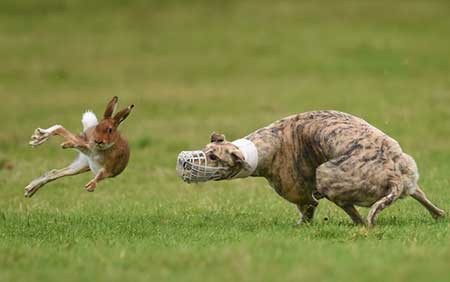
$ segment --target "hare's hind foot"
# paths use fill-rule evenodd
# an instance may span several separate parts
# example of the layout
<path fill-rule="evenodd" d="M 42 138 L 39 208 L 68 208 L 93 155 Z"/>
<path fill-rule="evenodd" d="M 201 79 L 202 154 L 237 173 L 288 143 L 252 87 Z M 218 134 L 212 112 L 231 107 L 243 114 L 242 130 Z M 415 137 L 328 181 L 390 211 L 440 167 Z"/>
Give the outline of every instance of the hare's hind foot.
<path fill-rule="evenodd" d="M 52 135 L 59 129 L 63 127 L 60 125 L 55 125 L 51 127 L 46 129 L 38 128 L 34 131 L 34 133 L 31 137 L 31 141 L 28 143 L 33 147 L 35 147 L 40 145 L 47 141 L 51 135 Z"/>

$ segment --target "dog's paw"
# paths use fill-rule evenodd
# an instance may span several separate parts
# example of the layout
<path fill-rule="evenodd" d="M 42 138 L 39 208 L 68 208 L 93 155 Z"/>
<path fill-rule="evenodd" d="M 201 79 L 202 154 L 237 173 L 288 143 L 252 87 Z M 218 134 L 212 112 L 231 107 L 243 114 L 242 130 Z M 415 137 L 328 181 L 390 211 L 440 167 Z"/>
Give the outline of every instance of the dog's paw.
<path fill-rule="evenodd" d="M 437 220 L 440 219 L 442 219 L 446 217 L 446 212 L 443 210 L 439 209 L 434 213 L 433 212 L 432 217 Z"/>
<path fill-rule="evenodd" d="M 301 218 L 297 220 L 294 226 L 295 227 L 299 228 L 300 227 L 311 226 L 313 224 L 311 220 L 306 220 L 302 218 Z"/>

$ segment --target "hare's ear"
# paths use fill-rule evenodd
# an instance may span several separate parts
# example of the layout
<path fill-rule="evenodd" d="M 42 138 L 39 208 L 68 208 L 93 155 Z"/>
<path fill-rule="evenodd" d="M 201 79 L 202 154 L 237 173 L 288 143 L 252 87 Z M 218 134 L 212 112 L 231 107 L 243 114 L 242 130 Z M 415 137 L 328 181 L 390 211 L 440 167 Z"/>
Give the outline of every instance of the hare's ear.
<path fill-rule="evenodd" d="M 108 103 L 104 113 L 104 119 L 111 118 L 113 114 L 117 107 L 118 101 L 118 97 L 116 96 L 115 95 L 109 103 Z"/>
<path fill-rule="evenodd" d="M 127 118 L 131 111 L 134 107 L 134 105 L 133 104 L 118 112 L 113 118 L 117 126 Z"/>

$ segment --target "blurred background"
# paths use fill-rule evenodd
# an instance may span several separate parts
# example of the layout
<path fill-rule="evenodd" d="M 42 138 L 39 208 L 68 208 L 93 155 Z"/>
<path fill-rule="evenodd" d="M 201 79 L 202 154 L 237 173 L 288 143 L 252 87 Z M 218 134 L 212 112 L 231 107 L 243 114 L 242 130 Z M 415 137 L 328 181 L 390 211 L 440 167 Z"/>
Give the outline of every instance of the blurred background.
<path fill-rule="evenodd" d="M 54 257 L 70 266 L 67 271 L 81 270 L 84 258 L 91 261 L 90 274 L 96 273 L 98 280 L 130 278 L 141 280 L 140 270 L 128 265 L 130 272 L 121 271 L 122 264 L 110 265 L 96 255 L 118 257 L 127 250 L 139 258 L 156 260 L 136 251 L 136 245 L 161 255 L 166 245 L 173 249 L 167 264 L 154 266 L 155 277 L 171 277 L 179 265 L 185 266 L 190 256 L 182 257 L 188 245 L 208 257 L 211 250 L 219 250 L 215 262 L 227 262 L 229 254 L 215 243 L 241 241 L 240 230 L 252 230 L 247 241 L 254 242 L 259 229 L 275 225 L 275 234 L 266 231 L 268 238 L 296 238 L 290 229 L 297 217 L 295 208 L 274 195 L 264 180 L 239 180 L 231 182 L 209 183 L 195 188 L 182 183 L 175 175 L 175 160 L 179 151 L 200 148 L 206 144 L 212 131 L 222 132 L 232 141 L 285 116 L 310 110 L 333 109 L 348 112 L 363 118 L 401 142 L 404 149 L 415 157 L 422 171 L 423 186 L 437 204 L 448 208 L 450 123 L 450 2 L 445 0 L 415 1 L 338 1 L 196 0 L 0 0 L 0 111 L 3 123 L 0 132 L 0 209 L 4 227 L 0 237 L 0 248 L 5 254 L 0 262 L 7 278 L 23 278 L 28 271 L 46 282 L 67 273 L 62 268 L 50 269 Z M 101 116 L 107 102 L 114 95 L 119 96 L 120 108 L 132 103 L 137 106 L 120 128 L 131 144 L 132 156 L 128 169 L 118 178 L 101 183 L 95 193 L 85 193 L 82 187 L 91 177 L 87 174 L 48 184 L 31 200 L 23 199 L 23 189 L 28 182 L 50 169 L 66 166 L 77 154 L 59 149 L 59 140 L 53 140 L 32 151 L 27 143 L 34 129 L 59 123 L 76 133 L 81 130 L 81 113 L 89 108 Z M 250 250 L 239 255 L 248 260 L 229 267 L 242 271 L 240 278 L 249 278 L 245 272 L 265 269 L 273 253 L 257 256 Z M 408 215 L 399 211 L 411 208 L 412 218 L 429 216 L 417 204 L 401 202 L 385 214 L 408 223 Z M 338 222 L 347 222 L 347 217 L 332 205 L 324 203 L 318 218 L 334 218 Z M 187 278 L 208 277 L 208 266 L 188 268 Z M 346 224 L 342 229 L 328 231 L 344 241 L 352 237 Z M 312 254 L 315 249 L 305 250 L 299 242 L 285 245 L 283 251 L 295 250 Z M 311 267 L 309 271 L 291 277 L 322 277 Z M 275 268 L 269 278 L 299 268 Z M 314 241 L 318 231 L 309 230 L 303 236 Z M 33 262 L 25 256 L 30 249 L 39 259 Z M 137 241 L 130 240 L 130 229 L 137 228 Z M 160 231 L 160 222 L 178 223 Z M 419 261 L 432 257 L 427 247 Z M 441 240 L 447 238 L 447 224 L 443 224 Z M 114 247 L 100 243 L 98 238 L 107 238 Z M 230 278 L 237 278 L 222 269 L 218 273 Z M 62 226 L 47 224 L 59 217 Z M 445 277 L 445 272 L 437 265 L 436 274 Z M 426 226 L 418 236 L 426 241 Z M 145 224 L 134 226 L 136 218 L 144 220 Z M 357 265 L 360 257 L 356 256 L 348 259 Z M 201 226 L 216 235 L 206 236 Z M 335 272 L 335 277 L 347 278 L 343 273 Z M 62 246 L 72 246 L 69 255 Z M 94 268 L 101 269 L 108 274 L 98 274 Z M 187 218 L 198 223 L 194 229 Z M 176 256 L 186 259 L 178 263 Z M 381 265 L 378 270 L 389 271 Z M 92 240 L 101 247 L 93 247 Z"/>

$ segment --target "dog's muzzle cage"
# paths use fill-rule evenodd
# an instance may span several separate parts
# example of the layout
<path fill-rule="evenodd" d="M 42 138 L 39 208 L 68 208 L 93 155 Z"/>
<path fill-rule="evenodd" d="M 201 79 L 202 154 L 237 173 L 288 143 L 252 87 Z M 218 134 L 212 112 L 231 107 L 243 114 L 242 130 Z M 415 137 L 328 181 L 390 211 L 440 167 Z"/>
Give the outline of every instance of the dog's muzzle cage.
<path fill-rule="evenodd" d="M 178 155 L 177 164 L 177 173 L 185 182 L 189 183 L 204 182 L 212 180 L 217 180 L 221 179 L 224 171 L 229 169 L 226 167 L 216 167 L 208 166 L 208 160 L 205 153 L 202 151 L 183 151 Z"/>

